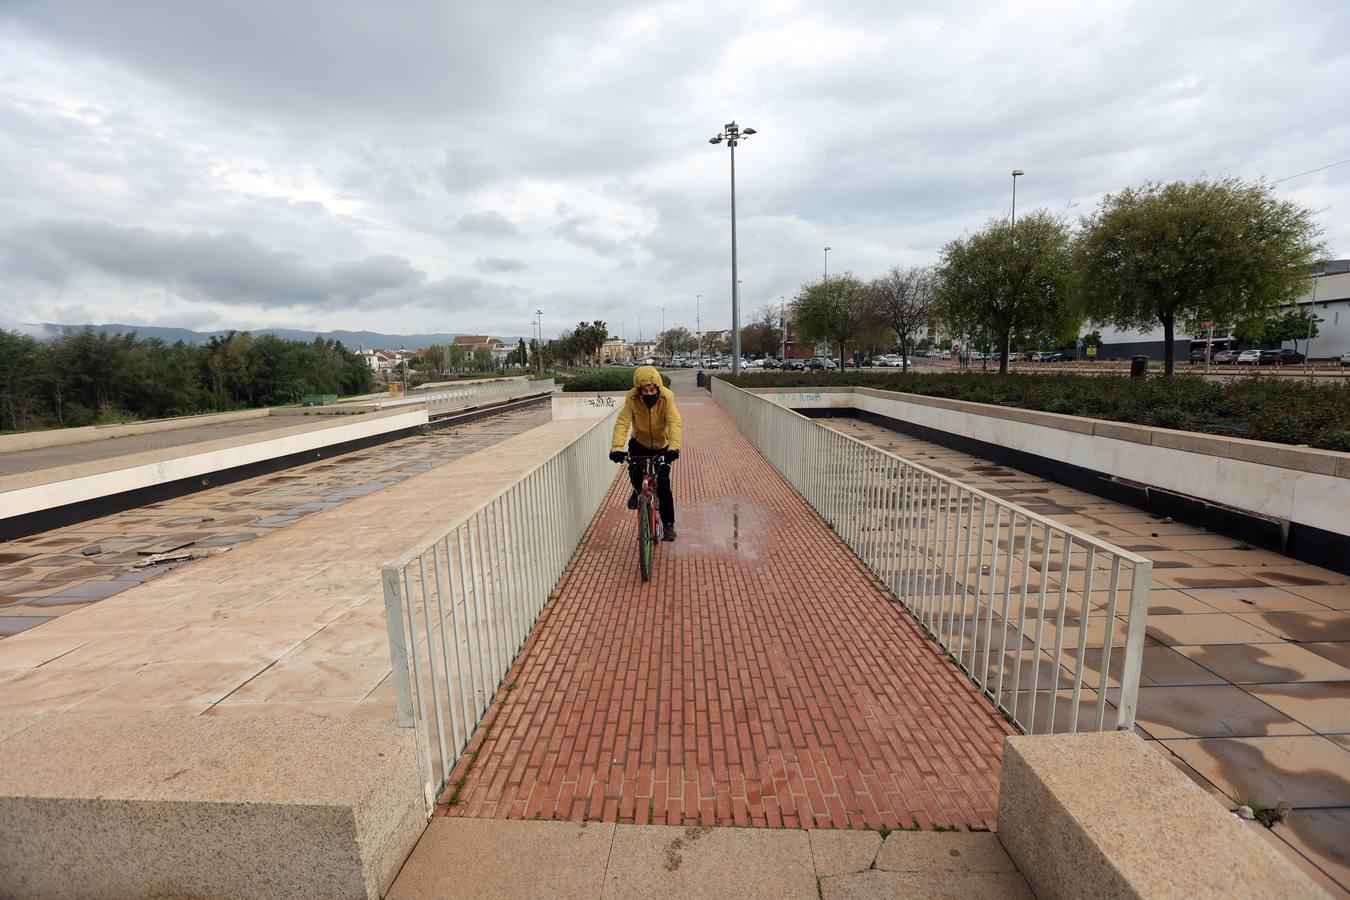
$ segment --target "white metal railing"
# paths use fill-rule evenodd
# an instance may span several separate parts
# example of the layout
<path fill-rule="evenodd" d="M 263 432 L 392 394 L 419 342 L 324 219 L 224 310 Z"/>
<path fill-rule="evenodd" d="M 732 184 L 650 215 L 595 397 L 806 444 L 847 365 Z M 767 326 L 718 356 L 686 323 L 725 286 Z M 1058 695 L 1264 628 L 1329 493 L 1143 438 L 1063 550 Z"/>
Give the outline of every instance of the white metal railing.
<path fill-rule="evenodd" d="M 426 803 L 431 806 L 457 764 L 617 474 L 607 455 L 616 411 L 597 423 L 508 488 L 435 537 L 381 568 L 399 725 L 414 728 Z"/>
<path fill-rule="evenodd" d="M 1004 714 L 1024 733 L 1107 729 L 1107 705 L 1116 706 L 1114 728 L 1132 729 L 1136 711 L 1152 565 L 1151 561 L 925 467 L 845 435 L 757 395 L 714 378 L 711 393 L 718 404 Z M 1095 710 L 1080 720 L 1080 706 L 1095 699 Z M 1120 610 L 1120 593 L 1128 597 L 1126 609 Z"/>
<path fill-rule="evenodd" d="M 457 387 L 417 391 L 408 395 L 377 401 L 379 409 L 390 409 L 405 406 L 425 404 L 428 413 L 433 415 L 494 400 L 504 400 L 526 395 L 553 391 L 555 386 L 553 379 L 532 380 L 528 379 L 505 379 L 477 382 Z"/>

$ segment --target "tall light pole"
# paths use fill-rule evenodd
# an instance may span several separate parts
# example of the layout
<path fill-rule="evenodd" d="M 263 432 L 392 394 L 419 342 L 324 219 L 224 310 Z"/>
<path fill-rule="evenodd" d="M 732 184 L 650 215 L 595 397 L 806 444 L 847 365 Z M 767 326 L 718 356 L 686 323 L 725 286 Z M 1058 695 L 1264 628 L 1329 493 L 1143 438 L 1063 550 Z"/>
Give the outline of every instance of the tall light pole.
<path fill-rule="evenodd" d="M 780 360 L 786 359 L 786 348 L 787 326 L 785 311 L 785 296 L 780 295 L 780 329 L 781 333 L 780 348 Z"/>
<path fill-rule="evenodd" d="M 543 347 L 542 324 L 542 308 L 536 311 L 539 333 L 538 345 L 539 352 L 539 372 L 542 373 L 542 353 Z"/>
<path fill-rule="evenodd" d="M 828 266 L 828 253 L 832 248 L 828 246 L 824 246 L 824 287 L 827 305 L 829 301 Z M 843 351 L 841 346 L 840 366 L 841 372 L 844 364 L 843 355 Z"/>
<path fill-rule="evenodd" d="M 702 357 L 702 346 L 701 317 L 700 312 L 701 294 L 696 294 L 696 326 L 697 356 L 701 369 Z"/>
<path fill-rule="evenodd" d="M 734 121 L 725 125 L 722 132 L 709 139 L 709 143 L 716 145 L 725 142 L 730 147 L 731 225 L 732 274 L 732 376 L 739 375 L 741 354 L 740 345 L 739 283 L 737 275 L 736 208 L 735 175 L 735 149 L 739 142 L 757 133 L 755 129 L 747 127 L 742 130 Z"/>
<path fill-rule="evenodd" d="M 661 319 L 662 323 L 661 332 L 661 336 L 665 342 L 665 350 L 668 357 L 670 353 L 669 337 L 666 332 L 665 315 L 666 308 L 663 304 L 661 308 Z"/>
<path fill-rule="evenodd" d="M 1015 265 L 1015 250 L 1016 246 L 1015 239 L 1015 225 L 1016 181 L 1017 177 L 1026 174 L 1020 169 L 1013 169 L 1012 174 L 1012 192 L 1011 225 L 1010 229 L 1012 245 L 1014 252 L 1013 264 Z M 1010 318 L 1005 344 L 1005 369 L 1010 370 L 1011 366 L 1010 347 L 1013 322 Z"/>

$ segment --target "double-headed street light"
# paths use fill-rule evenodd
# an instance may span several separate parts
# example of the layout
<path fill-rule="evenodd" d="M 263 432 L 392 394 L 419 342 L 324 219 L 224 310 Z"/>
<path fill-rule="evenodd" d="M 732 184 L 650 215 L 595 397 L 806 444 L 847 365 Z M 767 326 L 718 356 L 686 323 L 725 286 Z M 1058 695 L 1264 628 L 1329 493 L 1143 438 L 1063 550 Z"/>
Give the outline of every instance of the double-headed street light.
<path fill-rule="evenodd" d="M 735 147 L 743 140 L 757 133 L 755 129 L 747 127 L 742 129 L 734 121 L 725 125 L 722 132 L 709 139 L 709 143 L 716 145 L 726 142 L 730 149 L 731 219 L 732 280 L 732 375 L 739 375 L 741 353 L 740 342 L 739 295 L 739 284 L 737 276 L 736 209 L 735 178 Z"/>

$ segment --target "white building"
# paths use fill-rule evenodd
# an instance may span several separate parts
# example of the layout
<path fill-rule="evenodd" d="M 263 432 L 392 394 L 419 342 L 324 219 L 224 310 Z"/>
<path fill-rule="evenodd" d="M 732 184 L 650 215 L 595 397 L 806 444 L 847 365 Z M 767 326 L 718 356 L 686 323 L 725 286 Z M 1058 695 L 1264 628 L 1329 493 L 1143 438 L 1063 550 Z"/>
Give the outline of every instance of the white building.
<path fill-rule="evenodd" d="M 1350 349 L 1350 259 L 1330 261 L 1310 278 L 1308 288 L 1294 303 L 1283 308 L 1313 309 L 1315 315 L 1321 320 L 1318 324 L 1318 337 L 1313 338 L 1308 355 L 1314 359 L 1334 358 Z M 1165 351 L 1163 330 L 1160 326 L 1148 331 L 1130 331 L 1098 326 L 1103 342 L 1099 354 L 1102 358 L 1127 358 L 1136 354 L 1147 355 L 1155 359 L 1163 359 Z M 1204 340 L 1205 334 L 1187 334 L 1178 327 L 1174 348 L 1174 357 L 1180 361 L 1188 361 L 1192 340 Z M 1284 346 L 1294 349 L 1294 342 L 1285 342 Z M 1302 349 L 1306 341 L 1300 340 L 1297 348 Z"/>

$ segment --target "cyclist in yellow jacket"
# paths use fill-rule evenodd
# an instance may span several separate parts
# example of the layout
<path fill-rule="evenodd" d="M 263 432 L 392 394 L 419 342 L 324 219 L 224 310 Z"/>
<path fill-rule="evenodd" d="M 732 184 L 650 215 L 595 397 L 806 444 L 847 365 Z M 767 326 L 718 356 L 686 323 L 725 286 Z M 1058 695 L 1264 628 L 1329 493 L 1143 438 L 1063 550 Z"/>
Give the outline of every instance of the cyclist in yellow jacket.
<path fill-rule="evenodd" d="M 624 441 L 628 440 L 627 453 L 630 457 L 662 456 L 668 463 L 678 459 L 680 454 L 682 423 L 673 392 L 664 386 L 657 370 L 651 366 L 640 366 L 634 372 L 634 386 L 628 393 L 614 429 L 610 457 L 613 462 L 624 462 Z M 665 541 L 672 541 L 676 539 L 674 503 L 670 480 L 670 469 L 668 465 L 659 468 L 657 494 Z M 629 466 L 629 474 L 634 488 L 628 502 L 628 508 L 636 509 L 642 474 L 640 468 Z"/>

